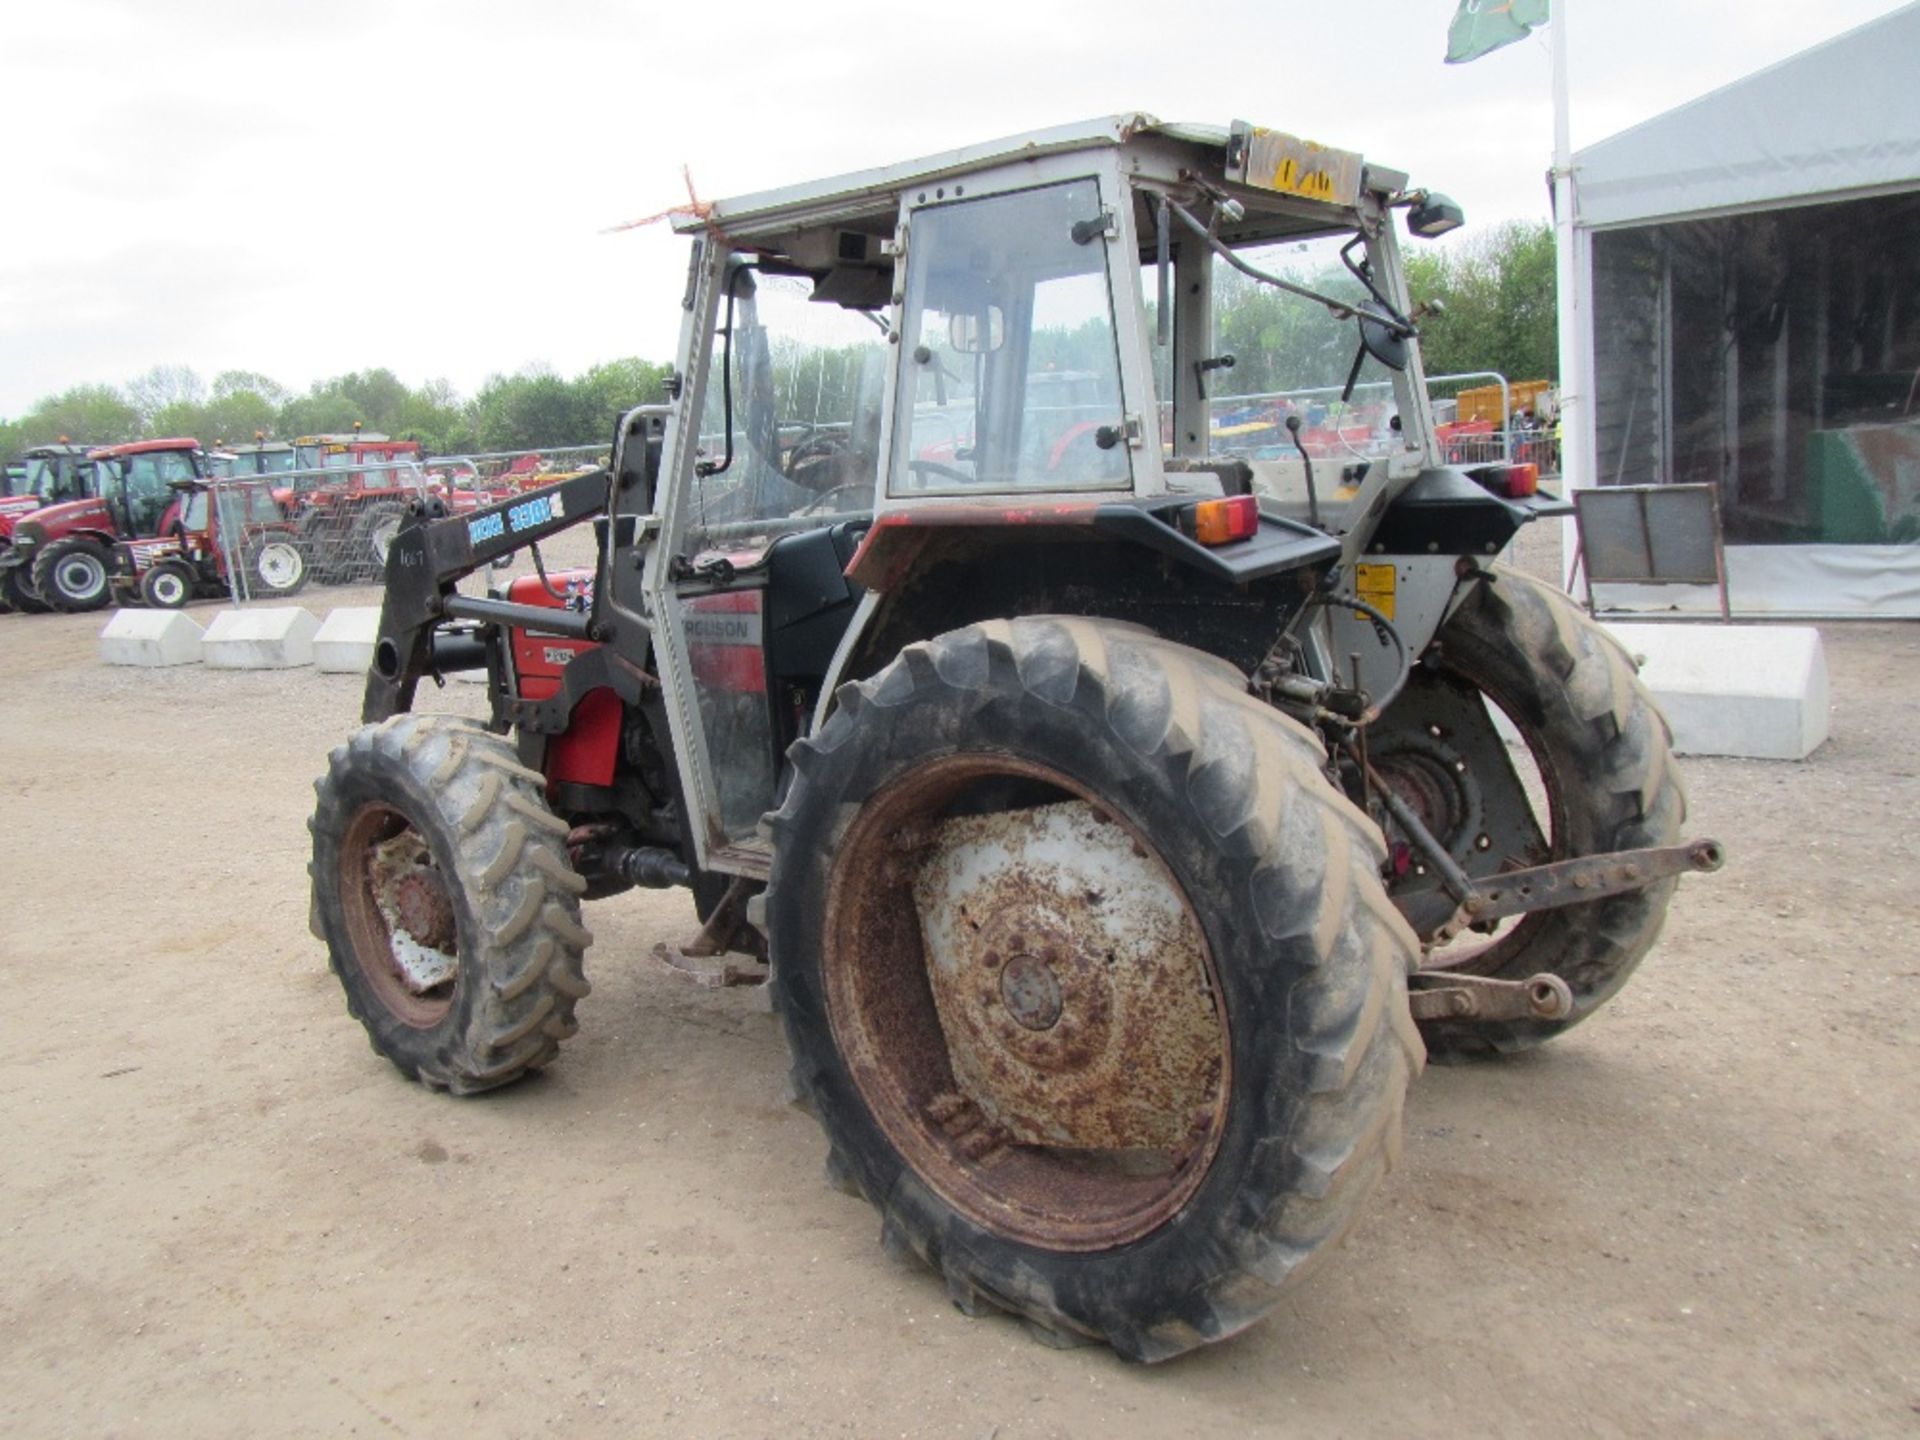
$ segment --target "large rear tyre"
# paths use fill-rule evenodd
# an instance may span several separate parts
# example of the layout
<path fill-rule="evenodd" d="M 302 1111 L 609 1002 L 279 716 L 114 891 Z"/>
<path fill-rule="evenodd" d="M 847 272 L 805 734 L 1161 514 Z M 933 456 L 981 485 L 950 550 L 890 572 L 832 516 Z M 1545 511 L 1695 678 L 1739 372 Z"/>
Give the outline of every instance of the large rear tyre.
<path fill-rule="evenodd" d="M 829 1174 L 880 1209 L 886 1243 L 935 1267 L 962 1310 L 1009 1310 L 1053 1340 L 1102 1339 L 1130 1360 L 1157 1361 L 1242 1330 L 1343 1233 L 1398 1149 L 1404 1091 L 1422 1056 L 1404 992 L 1416 941 L 1380 888 L 1381 834 L 1324 780 L 1318 740 L 1245 694 L 1245 679 L 1218 661 L 1124 626 L 1083 619 L 1039 618 L 979 625 L 910 647 L 874 679 L 847 687 L 821 733 L 795 747 L 792 787 L 774 820 L 775 854 L 765 903 L 776 999 L 793 1054 L 795 1093 L 810 1102 L 830 1141 Z"/>
<path fill-rule="evenodd" d="M 254 537 L 245 544 L 241 559 L 248 585 L 257 598 L 289 599 L 305 588 L 311 573 L 305 548 L 292 534 L 281 532 L 268 532 Z"/>
<path fill-rule="evenodd" d="M 1497 568 L 1455 610 L 1371 742 L 1374 761 L 1473 877 L 1585 855 L 1677 843 L 1686 811 L 1685 791 L 1670 758 L 1670 730 L 1625 652 L 1562 593 L 1514 571 Z M 1465 953 L 1448 954 L 1448 964 L 1465 972 L 1518 980 L 1545 971 L 1562 977 L 1574 993 L 1573 1013 L 1561 1021 L 1422 1022 L 1429 1053 L 1442 1060 L 1530 1049 L 1582 1022 L 1621 989 L 1658 936 L 1676 881 L 1669 879 L 1637 891 L 1525 915 Z M 1511 753 L 1495 732 L 1488 701 L 1518 730 L 1538 790 L 1542 824 L 1527 815 Z M 1415 919 L 1424 939 L 1432 927 Z M 1465 784 L 1445 778 L 1456 769 Z"/>
<path fill-rule="evenodd" d="M 384 580 L 388 553 L 407 516 L 406 506 L 396 501 L 380 501 L 366 507 L 356 522 L 349 548 L 357 576 L 369 580 Z"/>
<path fill-rule="evenodd" d="M 348 1011 L 366 1027 L 374 1048 L 412 1079 L 461 1095 L 496 1088 L 546 1064 L 575 1029 L 574 1004 L 590 991 L 581 964 L 591 934 L 581 925 L 579 899 L 587 884 L 568 864 L 565 825 L 546 808 L 542 776 L 521 766 L 507 742 L 462 720 L 405 714 L 362 730 L 331 755 L 327 775 L 317 783 L 311 870 L 315 923 L 346 994 Z"/>
<path fill-rule="evenodd" d="M 55 608 L 65 613 L 79 613 L 97 610 L 107 605 L 111 598 L 111 575 L 108 552 L 99 542 L 83 537 L 74 537 L 53 543 L 34 560 L 31 582 L 38 595 Z"/>
<path fill-rule="evenodd" d="M 352 557 L 348 553 L 348 539 L 352 529 L 352 516 L 339 513 L 339 507 L 303 509 L 296 522 L 294 536 L 308 560 L 312 578 L 321 585 L 335 585 L 349 582 L 352 578 Z"/>

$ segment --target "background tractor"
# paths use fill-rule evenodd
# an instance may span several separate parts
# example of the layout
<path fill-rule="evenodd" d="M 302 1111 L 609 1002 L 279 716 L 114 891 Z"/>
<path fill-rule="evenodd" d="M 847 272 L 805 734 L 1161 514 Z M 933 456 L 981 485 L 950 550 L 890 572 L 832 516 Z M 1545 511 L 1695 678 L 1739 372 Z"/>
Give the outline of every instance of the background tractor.
<path fill-rule="evenodd" d="M 158 537 L 170 512 L 176 483 L 200 481 L 207 475 L 205 456 L 196 440 L 183 437 L 144 441 L 92 450 L 86 458 L 94 470 L 94 494 L 41 508 L 15 524 L 11 548 L 0 554 L 0 569 L 10 572 L 3 583 L 10 588 L 24 586 L 31 597 L 60 610 L 70 612 L 96 610 L 110 603 L 114 545 L 123 540 Z"/>
<path fill-rule="evenodd" d="M 6 563 L 12 545 L 14 528 L 22 518 L 46 506 L 89 498 L 97 492 L 96 471 L 86 448 L 63 441 L 58 444 L 34 447 L 22 456 L 19 476 L 0 503 L 0 610 L 45 611 L 50 607 L 31 590 L 29 568 Z"/>
<path fill-rule="evenodd" d="M 419 475 L 393 468 L 402 462 L 422 460 L 424 450 L 418 441 L 393 440 L 382 434 L 358 432 L 300 437 L 292 443 L 297 463 L 288 477 L 299 537 L 322 584 L 347 583 L 379 577 L 395 534 L 412 505 L 425 499 Z"/>
<path fill-rule="evenodd" d="M 112 583 L 118 599 L 160 608 L 181 608 L 193 598 L 241 593 L 250 598 L 286 599 L 304 589 L 310 573 L 306 550 L 283 511 L 270 478 L 175 482 L 176 497 L 160 524 L 157 537 L 123 540 L 115 546 Z"/>
<path fill-rule="evenodd" d="M 360 730 L 331 755 L 312 821 L 313 926 L 373 1047 L 414 1080 L 463 1095 L 504 1085 L 553 1060 L 587 991 L 582 903 L 635 886 L 690 886 L 704 929 L 668 958 L 702 980 L 765 982 L 792 1051 L 791 1089 L 826 1131 L 830 1179 L 874 1204 L 889 1247 L 932 1266 L 965 1312 L 1009 1311 L 1054 1343 L 1105 1342 L 1130 1359 L 1160 1360 L 1250 1325 L 1347 1230 L 1398 1151 L 1404 1091 L 1423 1061 L 1535 1047 L 1594 1014 L 1649 951 L 1679 874 L 1720 863 L 1713 842 L 1679 843 L 1685 805 L 1663 725 L 1627 656 L 1559 594 L 1494 563 L 1522 523 L 1567 511 L 1524 470 L 1446 468 L 1436 451 L 1395 223 L 1427 236 L 1458 224 L 1457 209 L 1361 156 L 1251 127 L 1173 127 L 1133 114 L 706 207 L 675 222 L 693 246 L 671 401 L 622 418 L 609 469 L 398 533 Z M 1390 417 L 1338 439 L 1340 459 L 1214 455 L 1215 412 L 1259 383 L 1391 396 Z M 599 544 L 590 570 L 538 574 L 482 598 L 457 585 L 499 558 L 591 521 Z M 484 723 L 411 712 L 421 678 L 485 665 L 491 711 Z"/>

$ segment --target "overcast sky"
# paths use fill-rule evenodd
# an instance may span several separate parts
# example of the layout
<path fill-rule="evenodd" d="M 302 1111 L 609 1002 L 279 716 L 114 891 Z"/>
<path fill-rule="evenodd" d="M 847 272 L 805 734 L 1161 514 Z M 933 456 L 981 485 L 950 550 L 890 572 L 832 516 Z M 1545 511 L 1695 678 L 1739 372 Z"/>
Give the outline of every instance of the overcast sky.
<path fill-rule="evenodd" d="M 601 232 L 683 200 L 682 163 L 708 199 L 781 185 L 1125 109 L 1220 125 L 1238 117 L 1365 153 L 1459 199 L 1472 227 L 1516 217 L 1544 219 L 1552 137 L 1549 48 L 1539 36 L 1462 67 L 1441 63 L 1453 0 L 1359 0 L 1175 7 L 1162 0 L 992 0 L 654 6 L 615 0 L 329 0 L 324 5 L 251 0 L 0 0 L 0 167 L 8 198 L 0 228 L 0 417 L 77 383 L 127 381 L 159 363 L 262 371 L 294 390 L 342 371 L 387 365 L 411 385 L 440 376 L 468 395 L 489 375 L 544 361 L 566 375 L 619 355 L 671 358 L 686 249 L 666 228 Z M 1901 6 L 1887 0 L 1568 0 L 1573 144 L 1589 143 Z"/>

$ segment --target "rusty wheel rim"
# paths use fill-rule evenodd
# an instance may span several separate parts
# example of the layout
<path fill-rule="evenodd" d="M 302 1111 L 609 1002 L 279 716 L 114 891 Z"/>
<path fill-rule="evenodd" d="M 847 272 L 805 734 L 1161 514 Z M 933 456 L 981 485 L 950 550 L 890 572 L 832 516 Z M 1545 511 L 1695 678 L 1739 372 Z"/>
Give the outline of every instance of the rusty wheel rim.
<path fill-rule="evenodd" d="M 418 1029 L 430 1029 L 442 1022 L 450 1010 L 458 975 L 458 923 L 451 896 L 424 838 L 400 810 L 375 802 L 363 806 L 348 825 L 340 849 L 340 887 L 351 957 L 382 1005 L 401 1022 Z"/>
<path fill-rule="evenodd" d="M 1565 802 L 1555 772 L 1539 760 L 1545 746 L 1538 728 L 1525 719 L 1521 708 L 1504 699 L 1483 680 L 1453 667 L 1452 672 L 1476 687 L 1491 720 L 1504 719 L 1520 737 L 1521 747 L 1517 755 L 1507 746 L 1517 782 L 1526 795 L 1545 848 L 1540 854 L 1511 856 L 1501 870 L 1512 870 L 1568 858 L 1564 838 L 1566 833 Z M 1454 970 L 1469 974 L 1497 974 L 1525 942 L 1532 927 L 1550 922 L 1557 912 L 1546 911 L 1501 918 L 1488 929 L 1470 928 L 1429 952 L 1422 968 Z M 1450 789 L 1455 780 L 1428 756 L 1416 756 L 1407 764 L 1382 766 L 1384 779 L 1446 845 L 1453 837 L 1448 831 L 1463 821 L 1469 806 Z"/>
<path fill-rule="evenodd" d="M 883 787 L 860 809 L 832 863 L 826 919 L 825 993 L 830 1026 L 855 1086 L 882 1131 L 918 1175 L 961 1215 L 999 1236 L 1055 1250 L 1096 1251 L 1138 1240 L 1177 1214 L 1201 1185 L 1224 1134 L 1231 1090 L 1230 1036 L 1221 985 L 1204 930 L 1172 873 L 1141 831 L 1077 783 L 1054 769 L 1000 755 L 955 755 L 925 765 Z M 1088 876 L 1125 874 L 1122 892 L 1109 896 Z M 1022 837 L 1003 865 L 993 859 L 1005 834 Z"/>

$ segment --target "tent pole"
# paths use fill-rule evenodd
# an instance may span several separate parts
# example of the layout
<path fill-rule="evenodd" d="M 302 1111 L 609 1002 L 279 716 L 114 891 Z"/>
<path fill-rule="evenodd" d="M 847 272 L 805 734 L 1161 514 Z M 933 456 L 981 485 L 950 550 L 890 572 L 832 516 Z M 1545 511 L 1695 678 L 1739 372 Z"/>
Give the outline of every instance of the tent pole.
<path fill-rule="evenodd" d="M 1590 299 L 1576 258 L 1575 199 L 1570 146 L 1567 21 L 1570 0 L 1553 0 L 1550 33 L 1554 119 L 1553 191 L 1555 224 L 1559 375 L 1559 415 L 1562 433 L 1561 464 L 1563 488 L 1569 493 L 1591 483 L 1594 434 L 1586 335 Z M 1576 550 L 1573 520 L 1563 522 L 1563 587 L 1571 591 L 1573 582 L 1572 561 Z"/>

